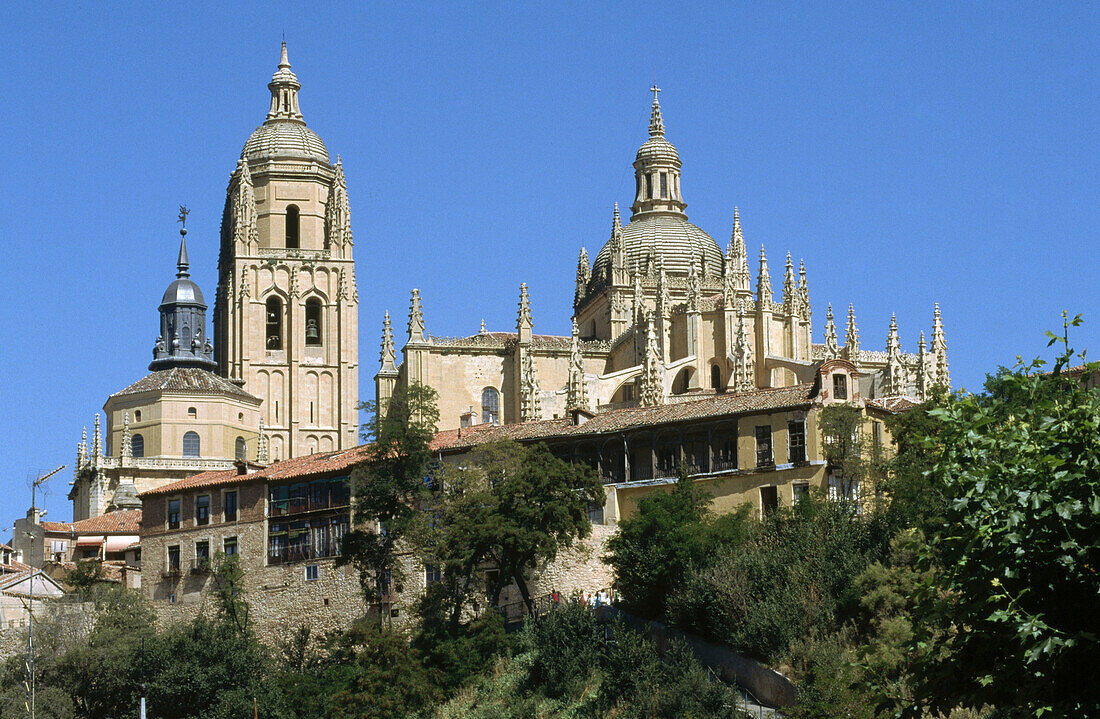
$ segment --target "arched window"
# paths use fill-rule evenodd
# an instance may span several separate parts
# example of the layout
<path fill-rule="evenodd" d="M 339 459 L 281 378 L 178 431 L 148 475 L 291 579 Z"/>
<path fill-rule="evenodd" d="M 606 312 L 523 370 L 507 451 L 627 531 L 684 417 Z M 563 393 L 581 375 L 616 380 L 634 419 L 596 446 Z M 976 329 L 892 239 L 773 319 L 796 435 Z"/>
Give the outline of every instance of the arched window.
<path fill-rule="evenodd" d="M 189 418 L 197 418 L 197 407 L 188 407 L 187 413 Z"/>
<path fill-rule="evenodd" d="M 482 393 L 482 424 L 499 424 L 500 419 L 499 410 L 499 393 L 494 387 L 486 387 Z"/>
<path fill-rule="evenodd" d="M 305 345 L 322 345 L 322 306 L 321 301 L 315 297 L 307 300 L 305 308 Z"/>
<path fill-rule="evenodd" d="M 246 458 L 246 443 L 244 437 L 238 436 L 235 441 L 235 459 L 244 461 Z"/>
<path fill-rule="evenodd" d="M 711 384 L 712 388 L 719 392 L 722 389 L 721 382 L 721 371 L 718 365 L 716 364 L 711 366 Z"/>
<path fill-rule="evenodd" d="M 136 410 L 135 413 L 135 422 L 140 422 L 141 420 L 142 415 L 140 410 Z"/>
<path fill-rule="evenodd" d="M 131 438 L 131 453 L 133 458 L 140 458 L 144 457 L 144 437 L 140 434 L 134 434 Z"/>
<path fill-rule="evenodd" d="M 323 249 L 328 250 L 330 249 L 331 237 L 331 229 L 329 219 L 326 217 L 324 221 L 324 240 Z"/>
<path fill-rule="evenodd" d="M 183 436 L 183 457 L 190 458 L 198 458 L 201 456 L 200 451 L 200 437 L 195 431 L 188 431 Z"/>
<path fill-rule="evenodd" d="M 285 238 L 285 247 L 289 249 L 295 249 L 299 248 L 300 238 L 300 212 L 298 207 L 294 205 L 289 205 L 286 209 Z"/>
<path fill-rule="evenodd" d="M 271 350 L 278 350 L 283 348 L 282 335 L 282 303 L 280 297 L 272 296 L 267 299 L 266 304 L 266 341 L 265 348 Z"/>

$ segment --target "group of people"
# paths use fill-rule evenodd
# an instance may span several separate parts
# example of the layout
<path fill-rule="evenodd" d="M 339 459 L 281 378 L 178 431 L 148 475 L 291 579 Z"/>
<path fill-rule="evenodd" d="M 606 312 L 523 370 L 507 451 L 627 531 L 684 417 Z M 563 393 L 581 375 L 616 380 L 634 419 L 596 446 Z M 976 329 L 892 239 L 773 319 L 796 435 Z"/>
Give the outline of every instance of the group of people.
<path fill-rule="evenodd" d="M 604 606 L 610 606 L 618 602 L 618 591 L 604 589 L 596 592 L 575 592 L 570 598 L 581 603 L 590 608 L 594 609 Z M 558 606 L 564 597 L 556 589 L 551 592 L 551 600 L 554 606 Z"/>

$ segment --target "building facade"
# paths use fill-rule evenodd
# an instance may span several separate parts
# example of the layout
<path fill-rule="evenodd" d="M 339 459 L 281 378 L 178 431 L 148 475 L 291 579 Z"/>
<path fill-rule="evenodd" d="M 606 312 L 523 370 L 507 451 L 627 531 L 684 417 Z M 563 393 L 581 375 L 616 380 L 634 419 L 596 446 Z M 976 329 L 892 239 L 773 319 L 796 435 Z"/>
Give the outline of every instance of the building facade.
<path fill-rule="evenodd" d="M 222 222 L 218 288 L 214 319 L 214 354 L 221 377 L 242 382 L 245 389 L 264 399 L 262 411 L 272 461 L 318 452 L 350 448 L 358 444 L 358 371 L 357 294 L 347 184 L 339 157 L 333 165 L 324 142 L 306 124 L 298 103 L 299 82 L 290 67 L 284 42 L 280 62 L 269 86 L 272 101 L 265 122 L 250 135 L 229 181 Z"/>
<path fill-rule="evenodd" d="M 382 407 L 396 388 L 420 382 L 439 392 L 440 426 L 446 429 L 485 423 L 512 423 L 564 417 L 572 409 L 600 410 L 607 407 L 664 405 L 697 395 L 786 387 L 813 381 L 816 370 L 825 360 L 843 358 L 857 367 L 857 383 L 864 397 L 924 397 L 934 384 L 949 385 L 947 350 L 938 305 L 934 311 L 930 346 L 922 331 L 917 353 L 902 352 L 896 322 L 892 319 L 884 351 L 862 350 L 854 309 L 849 305 L 843 346 L 840 342 L 831 306 L 825 313 L 823 344 L 813 342 L 811 301 L 804 263 L 796 271 L 789 252 L 783 269 L 782 294 L 775 294 L 764 248 L 760 250 L 753 287 L 749 253 L 737 208 L 730 240 L 724 253 L 712 237 L 688 220 L 681 182 L 682 164 L 677 150 L 667 139 L 655 87 L 648 136 L 633 162 L 636 185 L 629 222 L 624 226 L 616 203 L 610 236 L 592 261 L 582 247 L 577 267 L 571 336 L 534 335 L 531 302 L 525 285 L 521 285 L 516 330 L 447 338 L 427 332 L 420 290 L 412 290 L 407 338 L 398 361 L 390 316 L 384 317 L 381 366 L 376 378 L 376 397 Z"/>

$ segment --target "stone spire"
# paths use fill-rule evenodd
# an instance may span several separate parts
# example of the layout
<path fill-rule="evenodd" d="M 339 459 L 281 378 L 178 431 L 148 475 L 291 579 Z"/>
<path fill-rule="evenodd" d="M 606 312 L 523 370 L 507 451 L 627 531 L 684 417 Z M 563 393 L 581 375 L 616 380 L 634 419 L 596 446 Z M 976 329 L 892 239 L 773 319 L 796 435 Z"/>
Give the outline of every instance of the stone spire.
<path fill-rule="evenodd" d="M 651 111 L 651 118 L 649 126 L 649 133 L 651 137 L 664 137 L 665 130 L 658 98 L 658 94 L 661 90 L 655 86 L 650 89 L 653 94 L 653 99 Z"/>
<path fill-rule="evenodd" d="M 383 329 L 381 345 L 380 361 L 381 363 L 381 373 L 397 373 L 396 362 L 395 345 L 390 314 L 387 309 L 384 315 Z"/>
<path fill-rule="evenodd" d="M 906 382 L 905 371 L 902 361 L 896 316 L 892 314 L 886 345 L 887 365 L 885 370 L 886 380 L 885 395 L 890 396 L 899 396 L 906 393 Z"/>
<path fill-rule="evenodd" d="M 859 358 L 859 334 L 855 318 L 854 308 L 851 302 L 848 309 L 846 332 L 846 344 L 844 350 L 844 357 L 858 366 Z"/>
<path fill-rule="evenodd" d="M 727 248 L 724 271 L 725 297 L 726 306 L 732 308 L 734 304 L 734 297 L 737 291 L 750 291 L 750 276 L 748 268 L 747 253 L 737 207 L 734 207 L 734 219 L 730 242 Z"/>
<path fill-rule="evenodd" d="M 698 269 L 697 256 L 693 250 L 691 258 L 688 280 L 687 307 L 687 312 L 697 312 L 701 311 L 702 297 L 702 285 Z"/>
<path fill-rule="evenodd" d="M 633 275 L 633 285 L 632 308 L 633 320 L 636 332 L 640 332 L 642 323 L 645 317 L 645 296 L 642 281 L 641 269 L 636 266 Z"/>
<path fill-rule="evenodd" d="M 131 432 L 130 429 L 129 412 L 124 412 L 122 436 L 121 439 L 120 456 L 124 459 L 128 459 L 132 458 Z"/>
<path fill-rule="evenodd" d="M 421 343 L 425 341 L 425 329 L 419 289 L 414 288 L 411 293 L 410 310 L 408 325 L 409 342 L 414 342 Z"/>
<path fill-rule="evenodd" d="M 626 256 L 619 208 L 616 201 L 613 212 L 613 223 L 611 239 L 612 245 L 611 275 L 609 279 L 610 283 L 616 285 L 626 284 Z"/>
<path fill-rule="evenodd" d="M 102 443 L 100 419 L 99 412 L 95 416 L 94 426 L 93 443 L 92 443 L 90 460 L 93 467 L 97 467 L 102 456 Z"/>
<path fill-rule="evenodd" d="M 786 257 L 785 271 L 783 287 L 783 302 L 786 314 L 793 315 L 797 313 L 797 288 L 791 255 L 788 250 Z"/>
<path fill-rule="evenodd" d="M 567 409 L 588 409 L 587 387 L 586 387 L 583 357 L 580 347 L 579 329 L 575 316 L 573 319 L 567 390 Z"/>
<path fill-rule="evenodd" d="M 656 307 L 657 315 L 662 318 L 667 318 L 671 316 L 671 299 L 667 277 L 662 261 L 660 265 L 657 278 L 656 301 Z"/>
<path fill-rule="evenodd" d="M 531 352 L 524 352 L 521 369 L 521 405 L 520 409 L 521 415 L 521 421 L 536 421 L 542 419 L 539 386 L 537 375 Z"/>
<path fill-rule="evenodd" d="M 738 327 L 733 349 L 734 361 L 731 382 L 732 388 L 737 392 L 753 390 L 755 386 L 753 364 L 742 304 L 738 303 L 737 315 Z"/>
<path fill-rule="evenodd" d="M 520 295 L 518 303 L 517 324 L 518 341 L 525 344 L 531 342 L 531 333 L 533 325 L 528 289 L 526 283 L 521 283 L 520 288 Z"/>
<path fill-rule="evenodd" d="M 87 465 L 88 461 L 87 431 L 86 426 L 82 428 L 81 440 L 78 444 L 76 467 L 76 471 L 78 474 L 80 470 Z"/>
<path fill-rule="evenodd" d="M 256 203 L 253 183 L 247 162 L 243 157 L 238 160 L 237 175 L 238 173 L 237 189 L 233 199 L 233 207 L 234 223 L 233 230 L 235 243 L 242 245 L 246 251 L 250 250 L 257 241 L 256 212 Z"/>
<path fill-rule="evenodd" d="M 639 405 L 644 406 L 656 406 L 664 403 L 664 391 L 663 368 L 661 354 L 656 335 L 654 314 L 650 313 L 647 317 L 647 334 L 642 373 L 639 382 Z"/>
<path fill-rule="evenodd" d="M 265 465 L 269 463 L 269 458 L 268 439 L 265 433 L 265 426 L 262 417 L 259 422 L 259 427 L 257 449 L 257 463 Z"/>
<path fill-rule="evenodd" d="M 282 44 L 280 61 L 271 81 L 268 86 L 272 96 L 270 109 L 264 124 L 279 121 L 287 121 L 305 123 L 299 108 L 298 95 L 301 85 L 290 67 L 285 40 Z"/>
<path fill-rule="evenodd" d="M 915 379 L 917 396 L 920 401 L 924 401 L 928 399 L 929 381 L 927 359 L 926 344 L 924 331 L 922 330 L 919 335 L 918 354 Z"/>
<path fill-rule="evenodd" d="M 578 260 L 574 305 L 574 309 L 578 309 L 585 298 L 587 294 L 587 288 L 591 278 L 591 267 L 586 249 L 582 246 Z"/>
<path fill-rule="evenodd" d="M 827 307 L 825 334 L 825 353 L 827 359 L 834 359 L 839 357 L 840 353 L 833 313 L 830 302 Z"/>
<path fill-rule="evenodd" d="M 763 246 L 761 246 L 758 277 L 757 280 L 757 294 L 758 302 L 761 310 L 766 310 L 772 301 L 772 290 L 770 276 L 768 268 L 765 250 Z"/>
<path fill-rule="evenodd" d="M 940 309 L 937 301 L 934 306 L 933 330 L 930 349 L 935 361 L 935 383 L 945 388 L 950 388 L 950 378 L 947 357 L 947 346 L 945 340 Z"/>
<path fill-rule="evenodd" d="M 811 316 L 810 300 L 808 290 L 808 283 L 804 260 L 800 260 L 799 277 L 797 292 L 799 301 L 801 318 L 805 321 L 809 321 Z"/>
<path fill-rule="evenodd" d="M 346 180 L 342 166 L 342 159 L 338 156 L 336 165 L 334 166 L 335 174 L 329 189 L 328 200 L 326 204 L 326 230 L 325 244 L 326 250 L 330 245 L 341 246 L 352 246 L 353 242 L 350 219 L 350 206 L 348 196 Z"/>

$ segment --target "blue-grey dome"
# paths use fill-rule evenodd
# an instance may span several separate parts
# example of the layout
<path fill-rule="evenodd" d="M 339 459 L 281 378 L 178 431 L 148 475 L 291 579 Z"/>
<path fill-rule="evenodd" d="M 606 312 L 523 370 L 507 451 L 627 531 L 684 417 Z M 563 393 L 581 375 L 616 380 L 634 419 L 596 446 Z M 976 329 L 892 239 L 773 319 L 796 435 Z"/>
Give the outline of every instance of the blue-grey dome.
<path fill-rule="evenodd" d="M 206 306 L 202 292 L 196 283 L 188 278 L 182 277 L 175 280 L 167 287 L 162 299 L 161 306 L 172 304 L 186 304 Z"/>

